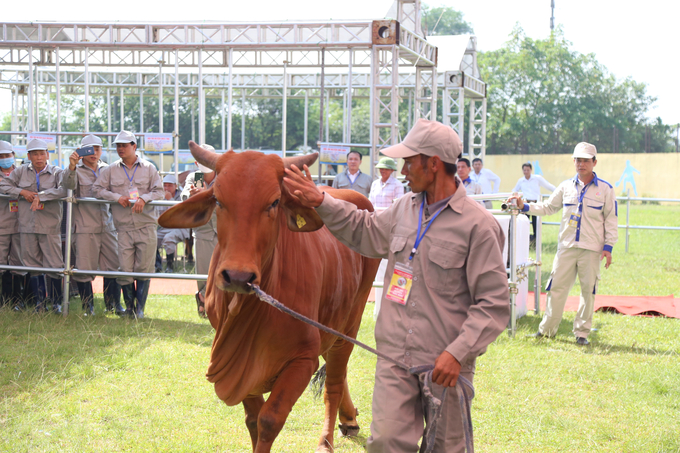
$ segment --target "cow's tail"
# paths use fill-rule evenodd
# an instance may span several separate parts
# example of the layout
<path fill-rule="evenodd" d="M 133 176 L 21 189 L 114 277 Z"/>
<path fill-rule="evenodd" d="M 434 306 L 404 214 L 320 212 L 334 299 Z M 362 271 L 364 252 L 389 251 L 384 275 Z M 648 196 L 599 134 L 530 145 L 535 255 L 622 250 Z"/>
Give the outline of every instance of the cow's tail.
<path fill-rule="evenodd" d="M 310 382 L 309 387 L 316 399 L 322 396 L 324 390 L 326 378 L 327 377 L 326 370 L 326 364 L 324 364 L 313 376 Z"/>

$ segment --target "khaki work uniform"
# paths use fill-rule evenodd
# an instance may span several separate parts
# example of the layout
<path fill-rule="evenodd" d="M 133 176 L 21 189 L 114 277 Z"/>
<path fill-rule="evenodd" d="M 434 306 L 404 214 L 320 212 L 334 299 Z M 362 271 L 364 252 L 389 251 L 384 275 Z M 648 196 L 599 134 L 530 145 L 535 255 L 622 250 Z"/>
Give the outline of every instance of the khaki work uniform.
<path fill-rule="evenodd" d="M 344 172 L 338 174 L 333 182 L 332 188 L 355 190 L 368 198 L 373 181 L 369 175 L 363 173 L 359 170 L 355 180 L 352 182 L 349 175 L 349 171 L 345 170 Z"/>
<path fill-rule="evenodd" d="M 0 180 L 0 191 L 18 199 L 19 217 L 19 227 L 22 265 L 30 267 L 64 268 L 61 239 L 62 202 L 57 200 L 66 196 L 66 190 L 62 186 L 62 180 L 64 176 L 64 170 L 48 163 L 38 175 L 30 162 L 17 168 L 7 177 Z M 19 195 L 22 190 L 37 192 L 44 209 L 32 211 L 30 202 Z M 63 278 L 58 274 L 46 273 L 48 277 L 55 279 Z M 35 277 L 43 272 L 30 272 Z"/>
<path fill-rule="evenodd" d="M 118 242 L 109 204 L 78 203 L 73 206 L 73 227 L 76 261 L 76 268 L 80 270 L 91 270 L 118 271 L 119 266 L 118 253 Z M 76 178 L 65 178 L 65 187 L 74 191 L 74 196 L 78 198 L 94 198 L 93 187 L 103 168 L 109 167 L 106 163 L 99 161 L 97 171 L 93 170 L 80 161 L 74 172 L 67 168 L 64 174 L 76 173 Z M 91 282 L 95 277 L 91 275 L 74 275 L 73 280 L 79 282 Z"/>
<path fill-rule="evenodd" d="M 155 257 L 157 218 L 155 207 L 148 205 L 149 201 L 164 199 L 164 192 L 159 173 L 153 165 L 147 161 L 138 157 L 132 166 L 127 168 L 121 158 L 107 167 L 103 168 L 93 187 L 93 192 L 96 197 L 111 201 L 111 211 L 118 238 L 118 248 L 120 268 L 121 272 L 153 273 Z M 135 189 L 138 191 L 139 197 L 147 203 L 144 207 L 142 213 L 137 214 L 132 212 L 132 207 L 123 207 L 117 202 L 121 196 L 130 197 L 130 192 Z M 116 279 L 120 285 L 127 285 L 133 283 L 134 277 L 122 277 Z M 136 280 L 147 280 L 142 277 Z"/>
<path fill-rule="evenodd" d="M 196 251 L 195 255 L 196 269 L 196 274 L 208 274 L 211 259 L 214 249 L 218 247 L 216 210 L 214 210 L 210 220 L 204 225 L 193 229 L 193 234 L 196 240 Z M 186 177 L 185 186 L 181 194 L 181 200 L 189 199 L 191 186 L 194 185 L 195 177 L 196 172 L 192 172 Z M 197 281 L 198 290 L 205 296 L 206 281 Z M 213 181 L 208 187 L 212 186 L 215 180 L 214 178 Z"/>
<path fill-rule="evenodd" d="M 12 266 L 22 266 L 21 258 L 20 235 L 18 227 L 18 198 L 0 198 L 0 263 Z M 8 176 L 0 169 L 0 181 Z M 10 271 L 16 275 L 24 275 L 26 274 L 18 271 Z M 12 172 L 17 169 L 14 165 L 11 170 Z"/>
<path fill-rule="evenodd" d="M 462 366 L 461 375 L 472 382 L 476 359 L 505 328 L 509 320 L 509 293 L 506 272 L 502 257 L 504 235 L 497 221 L 483 208 L 467 196 L 464 187 L 457 180 L 457 190 L 431 225 L 413 258 L 413 285 L 405 306 L 389 300 L 386 296 L 396 263 L 406 263 L 414 246 L 418 229 L 419 213 L 425 194 L 406 194 L 385 211 L 371 213 L 365 210 L 357 210 L 355 205 L 326 196 L 317 211 L 328 228 L 339 240 L 355 251 L 367 257 L 388 259 L 381 310 L 376 321 L 375 336 L 378 350 L 410 366 L 432 364 L 443 351 L 451 353 Z M 418 378 L 383 360 L 378 358 L 374 388 L 372 434 L 367 443 L 367 452 L 416 452 L 423 433 L 423 398 Z M 465 443 L 458 399 L 455 391 L 448 391 L 436 437 L 435 452 L 464 452 Z M 433 213 L 424 211 L 422 223 L 424 229 Z M 433 391 L 440 395 L 441 387 L 435 385 Z"/>
<path fill-rule="evenodd" d="M 576 337 L 586 338 L 590 333 L 594 308 L 595 295 L 600 277 L 600 258 L 603 251 L 611 252 L 618 238 L 618 209 L 615 193 L 611 185 L 594 174 L 593 180 L 587 187 L 578 179 L 578 175 L 560 184 L 546 202 L 525 203 L 523 211 L 532 214 L 546 216 L 563 209 L 559 235 L 558 251 L 554 259 L 552 272 L 547 284 L 548 298 L 546 312 L 539 327 L 539 332 L 544 335 L 553 336 L 557 333 L 568 295 L 577 275 L 581 286 L 580 304 L 574 321 L 573 332 Z M 580 214 L 578 221 L 570 223 L 571 218 Z"/>
<path fill-rule="evenodd" d="M 159 227 L 157 230 L 157 248 L 163 247 L 167 254 L 176 254 L 177 247 L 177 243 L 189 238 L 190 233 L 189 229 L 176 229 Z M 158 217 L 170 208 L 169 206 L 156 206 L 157 216 Z M 181 190 L 176 190 L 175 194 L 170 201 L 181 201 Z"/>

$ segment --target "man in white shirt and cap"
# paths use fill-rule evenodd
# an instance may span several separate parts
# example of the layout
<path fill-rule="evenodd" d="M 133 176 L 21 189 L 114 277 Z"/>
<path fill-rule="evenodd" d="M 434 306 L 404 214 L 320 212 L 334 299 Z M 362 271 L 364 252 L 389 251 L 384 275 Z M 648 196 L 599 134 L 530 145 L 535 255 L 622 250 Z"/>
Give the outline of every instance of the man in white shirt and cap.
<path fill-rule="evenodd" d="M 162 259 L 158 249 L 163 248 L 166 253 L 166 273 L 173 273 L 174 269 L 175 257 L 177 249 L 177 243 L 189 238 L 189 229 L 176 229 L 164 228 L 159 226 L 157 232 L 157 239 L 156 272 L 162 271 Z M 178 188 L 176 177 L 170 174 L 163 177 L 164 198 L 168 201 L 181 201 L 181 192 Z M 169 206 L 156 206 L 157 217 L 170 208 Z"/>
<path fill-rule="evenodd" d="M 196 274 L 208 274 L 211 259 L 214 249 L 218 246 L 216 216 L 217 210 L 214 210 L 211 219 L 204 225 L 193 229 L 193 233 L 196 240 Z M 213 184 L 215 180 L 215 171 L 196 162 L 198 170 L 191 173 L 187 176 L 184 188 L 181 195 L 183 201 L 204 191 L 209 189 Z M 205 293 L 206 281 L 197 281 L 198 290 L 195 295 L 197 305 L 197 309 L 199 316 L 206 317 L 205 308 Z M 202 144 L 201 147 L 207 150 L 214 152 L 214 148 L 210 145 Z"/>
<path fill-rule="evenodd" d="M 398 198 L 404 195 L 404 186 L 392 175 L 397 169 L 397 164 L 394 159 L 387 157 L 383 157 L 375 167 L 380 173 L 381 177 L 373 181 L 370 193 L 368 198 L 375 208 L 387 208 Z"/>
<path fill-rule="evenodd" d="M 0 263 L 12 266 L 21 266 L 21 253 L 18 212 L 18 198 L 0 198 L 0 236 Z M 24 283 L 25 273 L 18 271 L 3 271 L 2 276 L 2 282 L 1 305 L 7 303 L 15 309 L 20 309 L 23 304 Z M 17 168 L 15 164 L 15 153 L 10 142 L 0 141 L 0 180 L 8 177 Z"/>
<path fill-rule="evenodd" d="M 111 210 L 118 237 L 120 272 L 153 273 L 157 240 L 156 236 L 157 220 L 156 210 L 147 202 L 164 199 L 164 192 L 159 173 L 150 162 L 137 156 L 136 138 L 132 132 L 123 130 L 117 136 L 114 142 L 120 159 L 103 169 L 93 188 L 93 192 L 97 197 L 112 201 Z M 125 315 L 138 319 L 143 318 L 150 281 L 145 278 L 123 277 L 116 279 L 121 286 L 126 307 Z"/>
<path fill-rule="evenodd" d="M 522 193 L 524 200 L 531 203 L 532 202 L 542 201 L 541 194 L 541 187 L 553 192 L 555 190 L 555 186 L 548 182 L 543 176 L 532 174 L 533 167 L 530 162 L 526 162 L 522 166 L 523 177 L 519 179 L 513 190 L 514 193 Z M 533 235 L 531 239 L 535 238 L 536 230 L 537 216 L 530 216 L 531 218 Z"/>
<path fill-rule="evenodd" d="M 600 278 L 600 263 L 604 258 L 606 270 L 612 262 L 612 250 L 618 238 L 617 202 L 613 187 L 607 182 L 599 178 L 593 170 L 597 163 L 595 146 L 584 141 L 576 145 L 572 156 L 577 173 L 575 177 L 561 183 L 546 202 L 526 203 L 518 196 L 511 197 L 508 201 L 517 200 L 517 207 L 528 214 L 550 215 L 563 209 L 559 235 L 558 249 L 554 259 L 552 271 L 547 284 L 548 298 L 546 311 L 535 337 L 554 337 L 557 333 L 568 294 L 578 274 L 581 289 L 580 303 L 573 325 L 573 331 L 578 345 L 585 346 L 589 344 L 587 338 L 591 330 L 595 296 Z"/>
<path fill-rule="evenodd" d="M 109 204 L 78 203 L 73 205 L 73 234 L 75 249 L 76 269 L 83 270 L 119 271 L 118 242 Z M 102 150 L 102 139 L 90 133 L 81 140 L 81 149 L 92 146 L 94 153 L 82 157 L 77 150 L 72 153 L 69 160 L 69 166 L 64 172 L 68 176 L 75 172 L 75 178 L 64 177 L 65 188 L 73 190 L 76 198 L 94 198 L 93 187 L 101 173 L 108 165 L 101 160 Z M 95 312 L 92 283 L 94 275 L 74 275 L 72 279 L 76 282 L 86 316 L 93 316 Z M 104 277 L 104 299 L 106 311 L 122 315 L 124 311 L 120 303 L 121 289 L 115 278 Z"/>
<path fill-rule="evenodd" d="M 64 170 L 49 163 L 49 156 L 47 143 L 39 139 L 33 139 L 27 143 L 26 149 L 31 161 L 17 168 L 0 181 L 0 191 L 10 195 L 18 201 L 19 226 L 22 264 L 29 267 L 64 268 L 61 239 L 62 203 L 59 199 L 65 197 L 66 191 L 63 187 Z M 63 279 L 61 275 L 56 273 L 30 272 L 30 285 L 36 301 L 36 311 L 46 310 L 45 295 L 49 296 L 53 312 L 61 314 Z"/>
<path fill-rule="evenodd" d="M 482 194 L 489 194 L 498 193 L 499 191 L 501 180 L 499 176 L 498 176 L 490 170 L 483 168 L 483 162 L 481 158 L 473 158 L 472 165 L 474 170 L 470 175 L 471 180 L 482 187 Z M 487 209 L 492 209 L 492 202 L 485 199 L 484 204 Z"/>

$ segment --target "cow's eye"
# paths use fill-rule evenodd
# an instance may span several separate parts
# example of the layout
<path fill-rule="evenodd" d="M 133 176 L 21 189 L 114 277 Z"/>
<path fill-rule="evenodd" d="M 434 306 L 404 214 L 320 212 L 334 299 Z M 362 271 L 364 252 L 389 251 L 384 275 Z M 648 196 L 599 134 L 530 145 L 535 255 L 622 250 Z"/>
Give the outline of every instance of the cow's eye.
<path fill-rule="evenodd" d="M 279 205 L 280 199 L 275 200 L 272 204 L 271 207 L 271 208 L 275 208 Z"/>

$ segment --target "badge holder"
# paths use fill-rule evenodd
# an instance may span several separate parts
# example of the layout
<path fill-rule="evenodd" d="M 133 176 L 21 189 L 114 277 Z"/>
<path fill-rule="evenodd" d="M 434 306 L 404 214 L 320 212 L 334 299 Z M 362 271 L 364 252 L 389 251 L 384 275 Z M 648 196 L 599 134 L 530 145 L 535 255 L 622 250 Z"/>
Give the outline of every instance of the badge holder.
<path fill-rule="evenodd" d="M 129 191 L 129 195 L 130 199 L 135 200 L 139 199 L 140 198 L 138 189 L 134 186 L 131 186 Z"/>
<path fill-rule="evenodd" d="M 568 223 L 568 225 L 571 227 L 577 228 L 578 227 L 578 223 L 580 219 L 581 215 L 579 214 L 571 214 Z"/>
<path fill-rule="evenodd" d="M 18 212 L 18 200 L 9 200 L 9 204 L 10 212 L 14 213 L 17 212 Z"/>
<path fill-rule="evenodd" d="M 406 304 L 411 290 L 413 278 L 413 268 L 407 263 L 395 263 L 394 272 L 391 279 L 390 284 L 385 296 L 389 300 L 404 305 Z"/>

